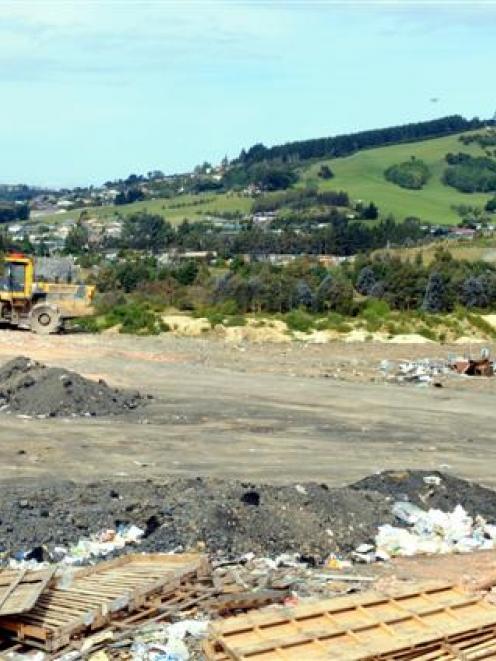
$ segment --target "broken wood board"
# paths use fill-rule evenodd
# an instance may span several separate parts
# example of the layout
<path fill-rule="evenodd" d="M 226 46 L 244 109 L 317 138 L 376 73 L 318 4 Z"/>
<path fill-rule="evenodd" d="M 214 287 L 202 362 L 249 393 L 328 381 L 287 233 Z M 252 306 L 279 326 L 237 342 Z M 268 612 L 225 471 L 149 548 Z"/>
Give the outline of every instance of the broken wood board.
<path fill-rule="evenodd" d="M 54 568 L 31 571 L 26 569 L 12 570 L 5 570 L 0 572 L 0 616 L 10 615 L 23 613 L 32 609 L 54 574 Z"/>
<path fill-rule="evenodd" d="M 102 628 L 123 611 L 131 613 L 140 608 L 151 595 L 175 588 L 185 579 L 202 576 L 208 570 L 206 557 L 198 554 L 180 554 L 174 555 L 156 554 L 142 555 L 136 554 L 125 556 L 65 575 L 43 593 L 34 607 L 28 613 L 14 617 L 0 618 L 0 629 L 17 640 L 48 651 L 55 651 L 67 645 L 74 636 Z"/>
<path fill-rule="evenodd" d="M 337 661 L 356 661 L 366 659 L 393 658 L 396 651 L 411 650 L 415 647 L 469 631 L 477 632 L 485 627 L 496 626 L 496 606 L 489 603 L 480 596 L 469 593 L 457 586 L 445 585 L 421 589 L 412 589 L 390 595 L 368 592 L 358 596 L 337 598 L 301 605 L 294 608 L 281 608 L 229 618 L 211 625 L 211 637 L 204 646 L 208 661 L 234 660 L 239 661 L 318 661 L 331 658 Z M 407 654 L 404 658 L 416 658 Z"/>

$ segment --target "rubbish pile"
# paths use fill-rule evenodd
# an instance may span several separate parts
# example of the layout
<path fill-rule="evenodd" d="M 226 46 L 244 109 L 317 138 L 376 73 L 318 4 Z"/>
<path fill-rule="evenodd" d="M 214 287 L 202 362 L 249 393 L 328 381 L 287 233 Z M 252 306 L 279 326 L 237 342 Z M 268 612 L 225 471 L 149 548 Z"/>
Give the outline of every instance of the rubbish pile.
<path fill-rule="evenodd" d="M 23 356 L 10 360 L 0 368 L 0 412 L 19 415 L 26 417 L 44 418 L 86 416 L 86 417 L 116 415 L 135 409 L 145 403 L 147 398 L 136 392 L 127 392 L 109 387 L 102 378 L 97 382 L 85 378 L 74 372 L 59 368 L 52 368 Z"/>
<path fill-rule="evenodd" d="M 409 525 L 408 529 L 387 525 L 381 526 L 375 539 L 376 549 L 376 557 L 383 559 L 388 559 L 395 556 L 409 556 L 424 554 L 462 553 L 477 550 L 487 550 L 496 548 L 496 525 L 487 523 L 482 517 L 478 516 L 474 519 L 459 505 L 451 512 L 444 512 L 438 509 L 430 509 L 426 511 L 411 503 L 399 501 L 394 504 L 393 513 L 398 520 Z"/>
<path fill-rule="evenodd" d="M 350 553 L 365 544 L 373 545 L 380 525 L 407 527 L 394 516 L 392 509 L 394 502 L 407 500 L 426 510 L 433 509 L 451 512 L 460 504 L 474 520 L 479 515 L 492 524 L 496 522 L 496 491 L 442 472 L 413 471 L 388 471 L 371 475 L 349 486 L 335 487 L 314 483 L 275 485 L 208 478 L 182 478 L 159 482 L 144 480 L 79 484 L 59 482 L 49 485 L 5 484 L 0 492 L 0 559 L 41 555 L 45 560 L 60 559 L 59 547 L 69 550 L 82 538 L 93 540 L 100 531 L 120 531 L 135 526 L 144 531 L 139 549 L 148 552 L 167 552 L 198 548 L 221 560 L 238 558 L 252 552 L 258 557 L 275 557 L 286 553 L 297 554 L 307 561 L 321 566 L 332 555 L 341 560 L 348 559 Z"/>
<path fill-rule="evenodd" d="M 472 563 L 460 559 L 460 575 L 479 581 L 471 590 L 490 590 L 496 583 L 496 492 L 436 471 L 390 471 L 370 476 L 349 487 L 332 490 L 323 485 L 307 484 L 272 487 L 236 482 L 181 480 L 165 485 L 146 483 L 80 486 L 58 493 L 55 487 L 42 491 L 42 505 L 25 492 L 12 503 L 12 492 L 6 496 L 12 509 L 0 511 L 1 525 L 9 535 L 9 513 L 20 511 L 24 538 L 39 539 L 40 546 L 19 553 L 0 574 L 0 658 L 15 661 L 58 661 L 132 659 L 148 661 L 228 661 L 232 659 L 321 659 L 324 645 L 328 659 L 340 656 L 342 643 L 351 654 L 349 661 L 370 658 L 371 635 L 362 624 L 378 625 L 378 636 L 373 638 L 375 659 L 417 658 L 427 644 L 431 660 L 442 656 L 435 634 L 456 646 L 461 635 L 467 650 L 477 647 L 483 633 L 496 652 L 496 593 L 490 593 L 491 609 L 486 606 L 485 597 L 454 584 L 452 556 L 449 582 L 428 590 L 410 577 L 401 578 L 402 600 L 388 602 L 399 583 L 384 582 L 384 576 L 395 577 L 395 556 L 483 551 L 494 555 Z M 103 529 L 94 535 L 89 532 L 76 543 L 45 544 L 35 535 L 60 533 L 66 520 L 71 535 L 98 518 Z M 430 632 L 430 613 L 452 608 L 463 617 L 438 617 Z M 257 551 L 233 553 L 251 543 Z M 77 499 L 85 503 L 79 519 L 75 504 Z M 46 517 L 39 514 L 49 501 L 51 509 Z M 415 620 L 403 627 L 404 616 Z M 304 538 L 316 536 L 316 545 Z M 373 622 L 365 616 L 369 607 Z M 362 592 L 372 586 L 377 592 Z"/>
<path fill-rule="evenodd" d="M 182 554 L 133 554 L 80 569 L 53 565 L 50 573 L 24 570 L 0 572 L 0 585 L 10 604 L 6 612 L 0 611 L 0 659 L 11 661 L 113 661 L 220 661 L 281 659 L 312 661 L 344 657 L 350 661 L 416 659 L 473 661 L 496 656 L 496 607 L 492 590 L 496 582 L 494 574 L 481 586 L 470 588 L 440 579 L 418 582 L 410 579 L 402 583 L 384 584 L 374 576 L 363 577 L 322 568 L 303 568 L 288 555 L 275 560 L 248 558 L 215 566 L 201 553 Z M 308 590 L 308 585 L 318 586 L 318 590 Z"/>
<path fill-rule="evenodd" d="M 81 565 L 97 558 L 101 558 L 113 554 L 131 544 L 135 545 L 139 543 L 145 531 L 137 526 L 121 524 L 117 530 L 111 529 L 105 529 L 87 538 L 81 538 L 77 543 L 67 548 L 63 546 L 55 546 L 52 551 L 45 547 L 36 547 L 27 551 L 18 551 L 13 558 L 9 559 L 8 563 L 10 568 L 23 567 L 37 568 L 39 563 L 54 562 L 61 562 L 67 565 Z"/>
<path fill-rule="evenodd" d="M 0 611 L 0 658 L 15 661 L 32 658 L 33 647 L 38 649 L 36 660 L 53 659 L 72 661 L 81 658 L 103 661 L 113 658 L 162 661 L 186 661 L 205 657 L 201 651 L 202 641 L 208 634 L 210 622 L 238 613 L 256 610 L 262 612 L 269 606 L 277 604 L 287 609 L 297 606 L 308 598 L 322 598 L 357 590 L 369 577 L 338 576 L 326 568 L 311 568 L 288 555 L 275 560 L 247 558 L 212 566 L 205 555 L 195 553 L 183 554 L 132 554 L 84 568 L 75 569 L 60 565 L 52 565 L 50 575 L 43 571 L 25 570 L 0 572 L 1 586 L 6 586 L 14 606 L 5 615 Z M 33 591 L 30 602 L 24 607 L 17 598 L 21 591 Z"/>
<path fill-rule="evenodd" d="M 445 360 L 424 358 L 413 361 L 406 361 L 396 364 L 388 360 L 381 361 L 379 368 L 386 380 L 401 383 L 431 384 L 436 377 L 450 374 L 453 370 Z"/>
<path fill-rule="evenodd" d="M 385 358 L 379 365 L 379 369 L 386 381 L 402 384 L 413 383 L 419 385 L 425 385 L 429 384 L 442 385 L 438 378 L 458 375 L 492 377 L 496 369 L 494 363 L 490 358 L 489 349 L 483 348 L 478 359 L 470 357 L 450 356 L 446 359 L 438 359 L 424 358 L 396 363 Z"/>

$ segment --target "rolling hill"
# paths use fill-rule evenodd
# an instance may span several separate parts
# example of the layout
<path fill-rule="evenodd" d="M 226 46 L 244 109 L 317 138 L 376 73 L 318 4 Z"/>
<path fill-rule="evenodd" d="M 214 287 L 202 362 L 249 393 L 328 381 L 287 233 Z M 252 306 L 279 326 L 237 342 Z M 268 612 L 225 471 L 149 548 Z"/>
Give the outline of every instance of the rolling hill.
<path fill-rule="evenodd" d="M 410 216 L 418 217 L 424 221 L 441 224 L 456 224 L 461 220 L 451 206 L 464 204 L 482 207 L 491 196 L 486 194 L 465 194 L 443 184 L 440 178 L 446 166 L 444 158 L 447 152 L 465 152 L 474 155 L 483 155 L 483 150 L 477 145 L 473 143 L 467 146 L 461 143 L 458 135 L 361 151 L 351 156 L 318 162 L 303 170 L 301 174 L 303 182 L 318 182 L 320 189 L 346 190 L 353 200 L 361 199 L 366 202 L 373 201 L 378 205 L 382 216 L 392 213 L 398 220 Z M 389 166 L 409 160 L 411 156 L 421 159 L 429 166 L 432 176 L 422 190 L 408 190 L 386 180 L 383 172 Z M 322 163 L 327 163 L 336 177 L 324 182 L 317 177 L 317 173 Z"/>
<path fill-rule="evenodd" d="M 320 190 L 345 190 L 353 200 L 373 201 L 379 208 L 382 217 L 392 214 L 399 220 L 412 216 L 434 224 L 456 224 L 461 220 L 452 207 L 461 204 L 483 207 L 491 195 L 486 194 L 465 194 L 443 184 L 441 178 L 446 165 L 445 156 L 448 152 L 466 152 L 475 156 L 485 154 L 477 144 L 463 145 L 458 138 L 466 133 L 363 150 L 346 157 L 309 161 L 299 169 L 300 180 L 296 186 L 317 185 Z M 184 194 L 169 198 L 154 199 L 125 205 L 88 208 L 88 213 L 92 216 L 111 219 L 145 210 L 162 215 L 174 225 L 185 219 L 200 220 L 220 212 L 238 212 L 245 214 L 250 211 L 252 200 L 236 192 L 218 193 L 210 192 L 198 194 Z M 389 166 L 409 160 L 413 156 L 423 160 L 429 167 L 432 176 L 422 190 L 407 190 L 385 179 L 384 172 Z M 54 222 L 70 216 L 76 217 L 81 210 L 40 217 L 40 222 Z M 322 164 L 328 164 L 335 176 L 329 180 L 323 180 L 316 176 Z"/>

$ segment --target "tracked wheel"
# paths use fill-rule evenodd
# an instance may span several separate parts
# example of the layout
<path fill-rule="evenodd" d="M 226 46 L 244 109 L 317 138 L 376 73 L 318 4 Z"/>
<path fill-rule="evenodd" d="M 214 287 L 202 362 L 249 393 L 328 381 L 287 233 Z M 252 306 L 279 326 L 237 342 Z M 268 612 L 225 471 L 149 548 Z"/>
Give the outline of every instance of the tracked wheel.
<path fill-rule="evenodd" d="M 30 317 L 30 324 L 31 330 L 38 334 L 46 335 L 47 334 L 55 333 L 60 329 L 62 320 L 61 319 L 59 311 L 54 307 L 47 305 L 38 305 L 32 309 Z"/>

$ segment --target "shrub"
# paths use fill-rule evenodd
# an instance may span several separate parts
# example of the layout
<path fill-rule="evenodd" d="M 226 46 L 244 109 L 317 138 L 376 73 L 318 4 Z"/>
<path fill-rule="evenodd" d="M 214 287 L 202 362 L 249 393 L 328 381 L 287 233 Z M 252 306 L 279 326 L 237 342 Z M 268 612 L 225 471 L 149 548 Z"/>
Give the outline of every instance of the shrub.
<path fill-rule="evenodd" d="M 385 170 L 384 175 L 387 180 L 401 187 L 409 189 L 421 189 L 429 179 L 430 175 L 430 170 L 424 161 L 413 157 L 410 161 L 405 162 L 391 166 Z"/>
<path fill-rule="evenodd" d="M 371 298 L 367 300 L 367 301 L 360 315 L 366 319 L 373 317 L 376 318 L 385 319 L 389 317 L 391 310 L 388 304 L 385 300 L 379 299 Z"/>
<path fill-rule="evenodd" d="M 211 326 L 211 328 L 213 328 L 217 325 L 222 324 L 224 321 L 225 315 L 221 312 L 217 311 L 213 311 L 209 313 L 206 316 Z"/>
<path fill-rule="evenodd" d="M 89 333 L 97 333 L 102 330 L 101 321 L 98 316 L 90 316 L 86 317 L 79 318 L 74 321 L 74 325 L 81 331 Z"/>
<path fill-rule="evenodd" d="M 287 325 L 290 330 L 304 332 L 308 332 L 312 330 L 314 325 L 314 320 L 312 316 L 307 313 L 304 310 L 298 309 L 290 312 L 285 315 L 284 319 Z"/>
<path fill-rule="evenodd" d="M 148 335 L 155 335 L 170 330 L 167 324 L 162 321 L 160 317 L 146 305 L 138 303 L 128 303 L 114 307 L 105 317 L 104 324 L 106 328 L 119 325 L 121 333 L 129 334 Z"/>
<path fill-rule="evenodd" d="M 327 316 L 314 321 L 314 328 L 317 330 L 332 330 L 336 329 L 339 325 L 343 323 L 344 318 L 341 314 L 334 312 L 330 312 Z"/>
<path fill-rule="evenodd" d="M 241 315 L 235 315 L 229 317 L 224 321 L 224 325 L 227 327 L 239 327 L 244 326 L 248 323 L 245 317 Z"/>

